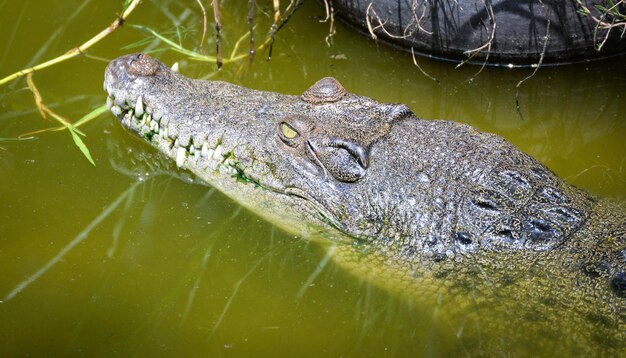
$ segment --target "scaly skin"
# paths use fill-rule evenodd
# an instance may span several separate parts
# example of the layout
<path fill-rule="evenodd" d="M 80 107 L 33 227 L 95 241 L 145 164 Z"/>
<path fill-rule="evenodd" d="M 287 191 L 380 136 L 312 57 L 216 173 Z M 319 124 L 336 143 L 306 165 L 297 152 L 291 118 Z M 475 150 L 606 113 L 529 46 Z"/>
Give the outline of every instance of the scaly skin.
<path fill-rule="evenodd" d="M 380 103 L 348 92 L 333 78 L 322 79 L 299 97 L 247 89 L 223 82 L 192 80 L 172 71 L 168 67 L 144 54 L 123 56 L 108 65 L 104 79 L 111 109 L 126 127 L 137 133 L 177 163 L 268 220 L 295 234 L 332 242 L 336 260 L 355 274 L 429 304 L 441 305 L 453 328 L 481 325 L 479 329 L 467 329 L 464 337 L 490 332 L 490 339 L 471 350 L 486 349 L 491 353 L 508 350 L 506 337 L 517 334 L 556 353 L 619 352 L 625 345 L 626 257 L 626 217 L 621 206 L 597 199 L 557 178 L 551 171 L 498 136 L 479 132 L 465 124 L 419 119 L 405 105 Z"/>

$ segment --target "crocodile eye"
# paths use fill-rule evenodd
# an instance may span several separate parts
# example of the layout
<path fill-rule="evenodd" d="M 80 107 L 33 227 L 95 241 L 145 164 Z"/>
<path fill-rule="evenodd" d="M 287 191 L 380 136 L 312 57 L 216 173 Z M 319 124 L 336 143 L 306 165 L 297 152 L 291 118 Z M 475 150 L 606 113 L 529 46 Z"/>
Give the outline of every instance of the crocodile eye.
<path fill-rule="evenodd" d="M 288 139 L 293 139 L 300 135 L 299 134 L 295 129 L 283 121 L 280 125 L 280 130 L 283 136 Z"/>

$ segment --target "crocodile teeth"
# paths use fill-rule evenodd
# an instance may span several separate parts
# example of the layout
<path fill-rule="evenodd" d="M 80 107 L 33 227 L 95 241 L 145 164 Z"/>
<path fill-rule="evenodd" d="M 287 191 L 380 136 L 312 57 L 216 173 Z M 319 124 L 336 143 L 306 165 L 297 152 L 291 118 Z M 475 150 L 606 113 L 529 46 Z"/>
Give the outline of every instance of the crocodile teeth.
<path fill-rule="evenodd" d="M 145 119 L 145 125 L 149 127 L 151 126 L 152 121 L 152 117 L 149 113 Z"/>
<path fill-rule="evenodd" d="M 178 62 L 176 62 L 172 65 L 171 70 L 174 72 L 179 72 L 179 66 Z"/>
<path fill-rule="evenodd" d="M 137 99 L 135 106 L 135 115 L 136 117 L 140 117 L 143 115 L 144 111 L 143 103 L 142 98 L 140 95 Z"/>
<path fill-rule="evenodd" d="M 208 149 L 207 152 L 206 157 L 209 159 L 213 158 L 214 152 L 215 152 L 214 149 Z"/>
<path fill-rule="evenodd" d="M 110 96 L 107 96 L 106 103 L 106 107 L 109 109 L 114 105 L 113 100 Z"/>
<path fill-rule="evenodd" d="M 212 157 L 214 158 L 212 159 L 221 159 L 221 156 L 223 147 L 220 145 L 218 145 L 215 149 Z"/>
<path fill-rule="evenodd" d="M 176 165 L 181 168 L 184 163 L 187 155 L 187 152 L 185 148 L 183 147 L 178 147 L 176 157 Z"/>
<path fill-rule="evenodd" d="M 119 116 L 122 112 L 122 111 L 121 107 L 115 105 L 111 107 L 111 111 L 115 116 Z"/>
<path fill-rule="evenodd" d="M 201 152 L 202 156 L 207 157 L 208 157 L 208 153 L 209 147 L 208 149 L 208 144 L 206 142 L 202 145 Z"/>

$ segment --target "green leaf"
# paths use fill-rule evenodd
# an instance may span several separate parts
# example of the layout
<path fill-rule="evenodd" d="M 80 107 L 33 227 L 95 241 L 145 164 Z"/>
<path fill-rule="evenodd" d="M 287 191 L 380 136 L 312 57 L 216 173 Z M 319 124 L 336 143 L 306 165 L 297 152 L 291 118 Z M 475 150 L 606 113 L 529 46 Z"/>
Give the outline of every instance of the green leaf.
<path fill-rule="evenodd" d="M 68 129 L 71 134 L 75 144 L 81 151 L 85 156 L 91 163 L 91 164 L 95 166 L 95 163 L 88 149 L 82 140 L 77 133 L 76 129 L 72 126 L 67 126 Z"/>
<path fill-rule="evenodd" d="M 72 125 L 74 126 L 72 127 L 77 127 L 89 122 L 102 114 L 108 111 L 106 105 L 103 105 L 96 108 L 92 111 L 84 116 Z"/>
<path fill-rule="evenodd" d="M 148 27 L 134 24 L 130 24 L 126 26 L 128 26 L 150 34 L 154 36 L 162 41 L 166 44 L 169 45 L 172 50 L 188 56 L 192 59 L 200 61 L 215 62 L 216 58 L 212 56 L 206 56 L 194 51 L 185 48 L 168 38 L 164 36 L 152 29 Z"/>

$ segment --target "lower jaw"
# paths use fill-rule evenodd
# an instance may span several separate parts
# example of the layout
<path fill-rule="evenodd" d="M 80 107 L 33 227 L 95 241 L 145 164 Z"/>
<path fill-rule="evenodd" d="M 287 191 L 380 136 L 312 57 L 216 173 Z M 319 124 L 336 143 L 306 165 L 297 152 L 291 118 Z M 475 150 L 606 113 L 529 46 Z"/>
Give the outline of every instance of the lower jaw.
<path fill-rule="evenodd" d="M 260 208 L 255 208 L 254 199 L 248 201 L 246 190 L 241 188 L 245 186 L 266 191 L 268 196 L 277 195 L 294 198 L 299 197 L 310 204 L 328 224 L 343 231 L 340 224 L 331 219 L 332 217 L 324 207 L 298 189 L 278 189 L 263 185 L 260 181 L 246 175 L 234 156 L 231 150 L 225 149 L 219 140 L 213 146 L 206 141 L 199 143 L 191 142 L 183 146 L 176 137 L 171 137 L 166 122 L 162 118 L 154 119 L 148 110 L 136 111 L 131 104 L 126 104 L 122 107 L 115 105 L 113 100 L 110 96 L 107 100 L 108 106 L 112 113 L 119 119 L 123 126 L 139 135 L 160 151 L 175 161 L 178 168 L 188 169 L 201 179 L 257 213 Z M 272 222 L 282 221 L 281 216 L 285 216 L 284 210 L 279 210 L 273 215 L 269 214 L 260 216 L 274 217 Z M 301 218 L 290 223 L 291 227 L 299 221 L 302 225 Z M 289 229 L 279 223 L 287 231 L 294 231 Z"/>

